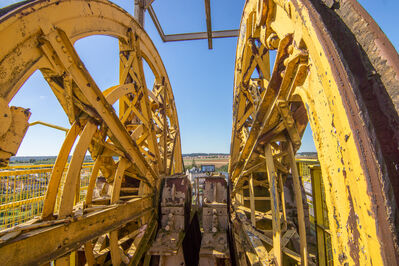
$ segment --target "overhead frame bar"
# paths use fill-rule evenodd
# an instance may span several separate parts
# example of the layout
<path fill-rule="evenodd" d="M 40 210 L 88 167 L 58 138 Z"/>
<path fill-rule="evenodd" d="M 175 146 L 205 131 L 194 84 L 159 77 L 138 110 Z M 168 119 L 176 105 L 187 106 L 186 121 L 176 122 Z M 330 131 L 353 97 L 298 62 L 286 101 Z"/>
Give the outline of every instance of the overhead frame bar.
<path fill-rule="evenodd" d="M 185 41 L 194 40 L 208 39 L 208 48 L 212 50 L 212 38 L 219 38 L 238 37 L 239 33 L 239 30 L 232 30 L 212 31 L 211 24 L 210 9 L 210 4 L 209 0 L 205 0 L 206 17 L 207 25 L 207 32 L 181 33 L 183 34 L 170 34 L 166 35 L 163 30 L 161 25 L 151 4 L 143 6 L 143 9 L 147 9 L 152 20 L 163 42 Z"/>
<path fill-rule="evenodd" d="M 207 30 L 208 44 L 208 48 L 211 49 L 212 49 L 212 33 L 211 18 L 210 1 L 211 0 L 205 0 L 205 6 L 206 20 Z"/>

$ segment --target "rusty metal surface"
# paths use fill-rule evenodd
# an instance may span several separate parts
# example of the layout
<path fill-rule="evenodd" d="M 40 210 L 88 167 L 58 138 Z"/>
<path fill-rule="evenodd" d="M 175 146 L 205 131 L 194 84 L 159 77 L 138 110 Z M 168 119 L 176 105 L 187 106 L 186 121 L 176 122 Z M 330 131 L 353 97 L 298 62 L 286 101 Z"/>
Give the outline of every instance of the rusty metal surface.
<path fill-rule="evenodd" d="M 208 265 L 214 263 L 219 259 L 229 259 L 230 255 L 228 239 L 228 226 L 229 218 L 228 220 L 227 191 L 227 183 L 225 177 L 222 175 L 211 175 L 213 176 L 204 177 L 204 187 L 202 195 L 202 223 L 203 233 L 200 252 L 200 265 Z"/>
<path fill-rule="evenodd" d="M 248 182 L 253 173 L 256 181 L 268 171 L 268 176 L 274 173 L 267 168 L 274 167 L 282 176 L 292 173 L 292 165 L 287 164 L 287 143 L 292 143 L 296 151 L 308 119 L 312 130 L 323 174 L 332 235 L 332 242 L 335 264 L 385 264 L 398 261 L 396 246 L 397 186 L 398 174 L 397 169 L 399 154 L 396 149 L 398 141 L 397 81 L 398 69 L 398 55 L 382 32 L 356 1 L 271 1 L 253 1 L 246 2 L 242 20 L 236 56 L 231 154 L 229 170 L 233 186 L 234 207 L 253 212 L 254 204 L 246 202 Z M 272 160 L 267 167 L 261 165 L 268 156 L 262 158 L 264 147 L 272 144 Z M 278 50 L 273 70 L 269 72 L 270 65 L 267 54 L 270 50 Z M 266 182 L 266 187 L 272 188 L 270 193 L 283 193 Z M 275 209 L 282 211 L 285 218 L 284 206 L 275 203 Z M 273 233 L 279 235 L 279 225 L 273 224 Z M 278 261 L 280 252 L 273 247 L 274 256 Z M 280 245 L 277 239 L 273 239 L 273 246 Z M 296 68 L 293 58 L 300 58 Z M 260 206 L 255 205 L 256 212 Z"/>
<path fill-rule="evenodd" d="M 363 124 L 353 122 L 353 126 L 358 130 L 363 143 L 371 142 L 373 148 L 362 148 L 362 144 L 358 144 L 362 152 L 362 156 L 368 159 L 366 166 L 372 188 L 372 193 L 375 197 L 379 205 L 386 205 L 385 213 L 378 213 L 382 224 L 386 227 L 385 221 L 389 216 L 390 231 L 380 232 L 386 235 L 393 234 L 396 239 L 394 243 L 398 253 L 398 225 L 399 187 L 399 173 L 396 165 L 399 165 L 399 152 L 393 143 L 399 143 L 399 97 L 398 93 L 399 85 L 397 81 L 399 77 L 399 57 L 396 51 L 385 35 L 371 17 L 360 5 L 357 1 L 342 1 L 337 7 L 331 10 L 327 9 L 321 5 L 314 3 L 318 13 L 322 15 L 323 20 L 331 29 L 332 37 L 345 58 L 345 66 L 351 71 L 352 83 L 356 94 L 360 94 L 363 102 L 357 105 L 361 111 L 366 127 L 370 129 L 367 135 L 362 132 Z M 352 99 L 348 98 L 348 103 L 347 107 L 351 113 L 357 112 Z M 376 173 L 373 160 L 377 161 L 380 173 Z"/>
<path fill-rule="evenodd" d="M 191 199 L 192 193 L 191 184 L 187 176 L 183 175 L 184 176 L 169 177 L 165 178 L 161 195 L 160 212 L 160 226 L 155 239 L 148 252 L 152 255 L 160 256 L 160 264 L 165 265 L 177 265 L 185 262 L 182 244 L 187 232 L 189 226 L 191 210 Z"/>
<path fill-rule="evenodd" d="M 2 108 L 2 116 L 0 130 L 3 132 L 0 132 L 0 167 L 4 167 L 8 165 L 10 157 L 16 155 L 17 151 L 20 146 L 29 126 L 28 120 L 31 114 L 30 110 L 19 107 L 11 106 L 9 109 L 7 104 L 2 106 L 0 104 L 0 108 Z M 4 102 L 4 100 L 1 100 L 0 103 Z"/>
<path fill-rule="evenodd" d="M 308 122 L 312 128 L 321 166 L 322 180 L 328 212 L 334 264 L 377 265 L 398 264 L 399 188 L 399 115 L 399 55 L 373 20 L 355 0 L 290 0 L 248 0 L 243 11 L 236 56 L 231 153 L 229 168 L 231 195 L 223 176 L 205 176 L 201 202 L 203 235 L 199 255 L 200 264 L 228 263 L 229 257 L 235 255 L 240 264 L 293 264 L 310 265 L 317 262 L 311 239 L 306 232 L 308 213 L 302 183 L 295 162 L 295 155 Z M 52 171 L 41 218 L 0 233 L 0 255 L 5 263 L 70 263 L 71 259 L 90 264 L 149 264 L 151 255 L 159 259 L 158 264 L 174 265 L 184 263 L 186 255 L 182 246 L 190 227 L 194 233 L 191 208 L 191 185 L 186 176 L 172 175 L 183 171 L 179 128 L 171 85 L 159 55 L 150 39 L 143 30 L 145 9 L 149 8 L 151 16 L 157 21 L 150 1 L 135 0 L 137 22 L 116 5 L 104 0 L 84 1 L 28 0 L 0 10 L 0 39 L 14 41 L 1 43 L 0 52 L 0 166 L 5 166 L 10 156 L 15 155 L 29 125 L 30 110 L 8 105 L 34 71 L 40 70 L 61 105 L 71 124 Z M 120 45 L 120 84 L 101 92 L 72 46 L 80 38 L 100 33 L 116 37 Z M 91 152 L 94 164 L 85 201 L 80 204 L 80 169 L 87 151 Z M 211 32 L 210 3 L 206 0 L 207 33 L 179 36 L 166 36 L 169 40 L 207 38 L 211 49 L 213 37 L 234 36 L 237 32 Z M 147 88 L 142 62 L 147 61 L 155 77 L 154 88 Z M 271 70 L 270 51 L 276 51 L 276 60 Z M 233 240 L 228 242 L 229 219 L 233 229 Z M 119 101 L 119 118 L 111 105 Z M 73 158 L 66 169 L 69 153 Z M 236 254 L 229 254 L 234 243 Z M 162 29 L 155 23 L 162 37 Z"/>

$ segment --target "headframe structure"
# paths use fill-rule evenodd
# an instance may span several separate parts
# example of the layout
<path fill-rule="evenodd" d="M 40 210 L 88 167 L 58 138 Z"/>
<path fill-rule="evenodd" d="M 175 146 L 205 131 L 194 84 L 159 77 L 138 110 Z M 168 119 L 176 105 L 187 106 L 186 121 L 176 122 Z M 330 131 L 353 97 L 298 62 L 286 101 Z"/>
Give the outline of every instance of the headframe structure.
<path fill-rule="evenodd" d="M 177 259 L 189 261 L 179 250 L 186 238 L 196 236 L 199 226 L 195 222 L 200 212 L 191 211 L 191 186 L 184 175 L 179 126 L 172 89 L 163 63 L 153 43 L 144 30 L 144 13 L 148 11 L 163 42 L 206 39 L 211 50 L 213 38 L 238 37 L 235 70 L 232 135 L 228 185 L 221 176 L 204 178 L 203 221 L 208 240 L 217 235 L 223 242 L 223 256 L 213 254 L 210 261 L 246 265 L 292 265 L 327 264 L 317 243 L 325 240 L 310 233 L 309 212 L 303 183 L 295 156 L 308 122 L 312 128 L 320 165 L 310 171 L 320 177 L 310 182 L 324 188 L 314 199 L 327 205 L 332 264 L 355 265 L 381 265 L 398 264 L 399 144 L 399 56 L 383 32 L 356 0 L 246 0 L 239 30 L 212 31 L 210 0 L 204 0 L 207 32 L 165 34 L 152 6 L 153 0 L 135 0 L 134 17 L 111 2 L 104 0 L 28 0 L 0 10 L 0 39 L 13 41 L 0 43 L 0 163 L 5 166 L 11 156 L 15 155 L 29 126 L 30 110 L 8 105 L 25 81 L 36 71 L 40 71 L 65 112 L 71 124 L 52 170 L 40 217 L 0 232 L 0 258 L 4 264 L 85 264 L 172 265 Z M 119 39 L 119 84 L 101 91 L 80 59 L 73 45 L 77 40 L 92 35 L 107 35 Z M 79 190 L 81 169 L 87 152 L 91 153 L 94 163 L 85 196 Z M 176 254 L 166 255 L 157 241 L 175 235 Z M 147 88 L 142 62 L 147 63 L 155 77 L 153 88 Z M 316 223 L 316 232 L 328 230 Z M 318 208 L 314 216 L 321 215 Z"/>

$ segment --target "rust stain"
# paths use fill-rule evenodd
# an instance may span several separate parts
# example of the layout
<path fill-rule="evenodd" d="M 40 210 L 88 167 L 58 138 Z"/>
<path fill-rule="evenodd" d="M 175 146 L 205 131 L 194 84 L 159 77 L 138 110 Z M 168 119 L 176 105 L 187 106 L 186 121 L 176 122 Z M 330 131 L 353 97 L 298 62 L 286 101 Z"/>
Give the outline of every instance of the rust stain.
<path fill-rule="evenodd" d="M 175 178 L 167 178 L 166 181 L 166 186 L 168 187 L 172 187 L 174 184 L 175 186 L 176 191 L 185 192 L 188 190 L 188 180 L 183 178 L 177 177 Z"/>
<path fill-rule="evenodd" d="M 351 195 L 349 186 L 347 186 L 348 192 L 348 200 L 350 207 L 349 218 L 348 216 L 347 226 L 348 232 L 350 232 L 352 237 L 349 237 L 348 241 L 348 245 L 350 249 L 350 255 L 356 265 L 360 265 L 359 256 L 359 244 L 360 234 L 357 227 L 357 223 L 358 217 L 354 211 L 354 207 L 353 200 Z"/>

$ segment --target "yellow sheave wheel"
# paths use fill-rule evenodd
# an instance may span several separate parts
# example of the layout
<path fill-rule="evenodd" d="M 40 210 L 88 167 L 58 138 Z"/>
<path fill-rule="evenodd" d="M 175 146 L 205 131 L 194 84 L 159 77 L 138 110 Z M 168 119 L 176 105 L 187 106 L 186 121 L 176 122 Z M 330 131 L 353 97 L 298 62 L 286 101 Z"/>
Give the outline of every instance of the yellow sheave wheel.
<path fill-rule="evenodd" d="M 397 209 L 399 197 L 398 175 L 399 167 L 399 119 L 398 115 L 399 105 L 398 89 L 399 57 L 395 50 L 375 23 L 356 1 L 270 0 L 248 0 L 244 9 L 237 48 L 235 73 L 232 141 L 231 147 L 230 176 L 233 185 L 232 202 L 238 226 L 248 231 L 252 228 L 241 214 L 242 210 L 249 212 L 248 201 L 244 200 L 252 184 L 268 188 L 270 222 L 269 229 L 270 244 L 266 238 L 260 239 L 268 244 L 266 250 L 254 250 L 264 260 L 275 260 L 279 265 L 290 257 L 308 264 L 308 250 L 306 243 L 304 212 L 297 203 L 298 216 L 287 217 L 282 184 L 291 174 L 294 181 L 292 185 L 296 202 L 303 198 L 293 159 L 294 152 L 300 147 L 302 135 L 309 120 L 320 161 L 325 191 L 332 243 L 332 252 L 335 264 L 365 265 L 399 264 L 397 249 Z M 290 219 L 299 219 L 294 228 L 300 236 L 297 248 L 288 250 L 282 245 Z M 267 234 L 266 226 L 253 221 L 253 225 Z M 269 58 L 276 51 L 273 69 L 271 72 Z M 272 244 L 273 252 L 267 255 Z"/>
<path fill-rule="evenodd" d="M 110 2 L 103 0 L 45 1 L 39 0 L 20 3 L 0 12 L 0 96 L 2 112 L 10 113 L 8 104 L 17 93 L 22 85 L 34 71 L 40 70 L 70 120 L 71 127 L 61 148 L 54 167 L 44 203 L 42 217 L 33 227 L 41 228 L 59 223 L 71 223 L 66 227 L 52 227 L 47 230 L 24 231 L 21 236 L 0 245 L 0 259 L 3 264 L 40 264 L 54 260 L 60 263 L 71 259 L 70 252 L 76 250 L 77 259 L 83 256 L 90 265 L 109 261 L 118 266 L 121 262 L 136 264 L 140 261 L 157 226 L 156 210 L 160 181 L 163 176 L 183 172 L 179 127 L 173 95 L 167 74 L 159 54 L 147 34 L 129 14 Z M 107 35 L 119 39 L 120 53 L 120 72 L 120 84 L 101 92 L 72 46 L 75 41 L 90 35 Z M 80 175 L 84 157 L 88 150 L 95 161 L 88 185 L 86 197 L 80 195 Z M 154 88 L 147 89 L 143 68 L 143 59 L 147 62 L 155 77 Z M 7 160 L 8 145 L 1 147 L 1 159 Z M 66 164 L 74 142 L 77 142 L 69 164 Z M 112 106 L 119 100 L 119 117 Z M 2 124 L 1 134 L 10 130 Z"/>

